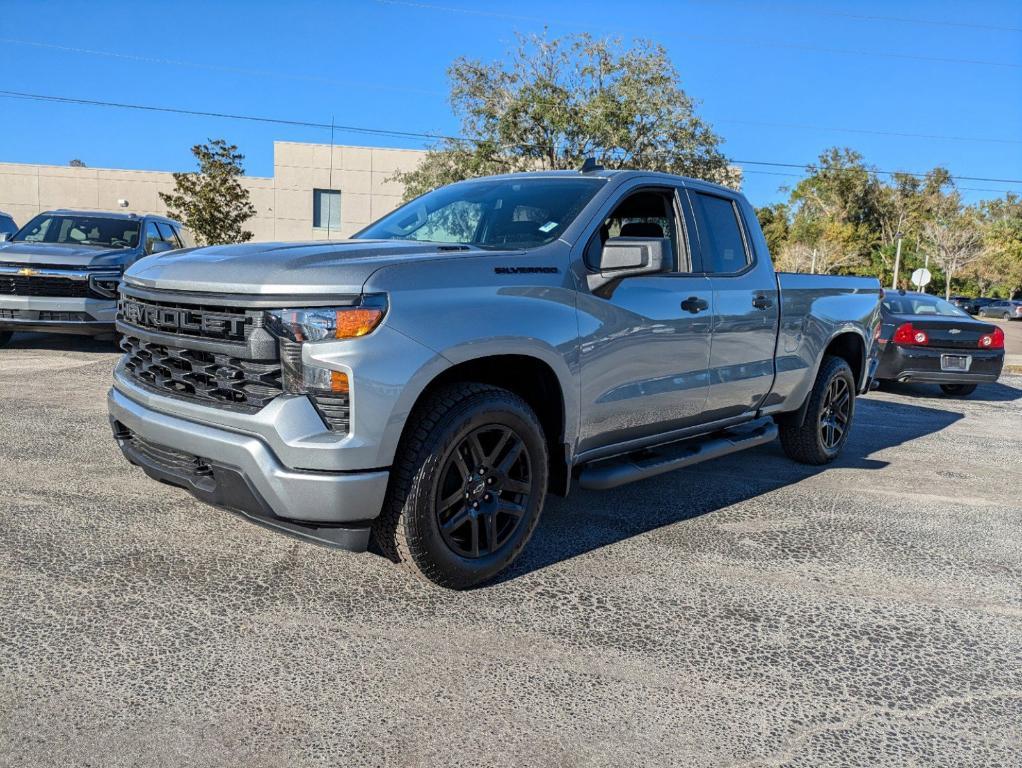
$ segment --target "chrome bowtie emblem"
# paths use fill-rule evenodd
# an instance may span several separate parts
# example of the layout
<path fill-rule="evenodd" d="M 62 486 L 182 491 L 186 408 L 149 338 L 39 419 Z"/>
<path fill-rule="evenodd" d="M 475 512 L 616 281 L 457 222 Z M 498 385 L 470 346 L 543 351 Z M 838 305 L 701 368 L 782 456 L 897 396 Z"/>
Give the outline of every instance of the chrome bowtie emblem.
<path fill-rule="evenodd" d="M 962 331 L 961 330 L 957 328 L 953 328 L 948 331 L 951 334 L 958 334 Z"/>
<path fill-rule="evenodd" d="M 24 276 L 28 277 L 35 276 L 39 274 L 38 270 L 30 268 L 23 268 L 18 270 L 17 274 L 20 276 Z"/>

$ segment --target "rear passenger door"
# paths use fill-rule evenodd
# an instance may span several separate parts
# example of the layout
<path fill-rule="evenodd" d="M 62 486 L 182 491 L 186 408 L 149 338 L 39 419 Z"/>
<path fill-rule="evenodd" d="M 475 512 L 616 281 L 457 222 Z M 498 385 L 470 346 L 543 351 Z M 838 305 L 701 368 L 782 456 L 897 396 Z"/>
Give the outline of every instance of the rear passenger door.
<path fill-rule="evenodd" d="M 688 187 L 687 197 L 695 227 L 698 244 L 698 269 L 710 280 L 714 310 L 709 369 L 709 393 L 706 416 L 709 420 L 726 419 L 754 412 L 760 407 L 773 384 L 775 351 L 779 313 L 779 295 L 774 270 L 767 254 L 757 252 L 746 217 L 753 214 L 743 198 L 715 190 Z"/>

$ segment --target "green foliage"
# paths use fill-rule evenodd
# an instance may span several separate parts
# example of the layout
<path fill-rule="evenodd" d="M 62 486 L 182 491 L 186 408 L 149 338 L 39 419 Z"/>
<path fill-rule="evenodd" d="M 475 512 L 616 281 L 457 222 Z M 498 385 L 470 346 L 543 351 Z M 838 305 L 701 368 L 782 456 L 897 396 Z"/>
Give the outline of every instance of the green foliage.
<path fill-rule="evenodd" d="M 243 156 L 236 145 L 230 145 L 223 139 L 210 139 L 208 144 L 198 144 L 191 148 L 199 166 L 198 173 L 174 173 L 175 189 L 173 193 L 159 193 L 168 210 L 168 216 L 182 221 L 193 233 L 201 245 L 247 242 L 253 237 L 252 232 L 243 229 L 243 224 L 257 212 L 250 201 L 249 193 L 238 180 L 243 174 Z"/>
<path fill-rule="evenodd" d="M 808 173 L 791 191 L 788 203 L 760 209 L 758 215 L 773 254 L 782 268 L 807 272 L 815 260 L 817 272 L 853 273 L 878 276 L 884 286 L 891 285 L 898 239 L 903 246 L 899 285 L 910 288 L 909 276 L 914 269 L 926 265 L 934 276 L 929 291 L 939 285 L 946 292 L 1009 295 L 1022 290 L 1022 199 L 1010 193 L 1005 199 L 986 201 L 975 207 L 964 206 L 948 170 L 938 167 L 921 177 L 897 173 L 885 181 L 860 154 L 846 147 L 827 149 Z"/>
<path fill-rule="evenodd" d="M 446 183 L 481 175 L 539 169 L 577 169 L 590 155 L 607 167 L 648 169 L 683 174 L 739 187 L 741 174 L 730 168 L 719 150 L 720 138 L 695 114 L 695 102 L 678 86 L 679 76 L 663 47 L 647 41 L 637 41 L 629 48 L 623 48 L 619 41 L 598 39 L 583 34 L 551 39 L 541 36 L 519 36 L 517 48 L 509 52 L 507 61 L 487 64 L 459 56 L 448 70 L 451 86 L 450 103 L 461 119 L 461 132 L 472 140 L 445 139 L 432 148 L 417 169 L 397 175 L 409 199 Z"/>

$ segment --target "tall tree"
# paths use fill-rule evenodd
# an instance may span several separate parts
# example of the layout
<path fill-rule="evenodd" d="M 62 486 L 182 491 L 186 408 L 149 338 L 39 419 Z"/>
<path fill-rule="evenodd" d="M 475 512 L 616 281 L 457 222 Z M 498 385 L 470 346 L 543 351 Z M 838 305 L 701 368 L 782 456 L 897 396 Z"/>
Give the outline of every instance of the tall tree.
<path fill-rule="evenodd" d="M 681 78 L 662 46 L 642 40 L 625 49 L 618 40 L 597 39 L 583 34 L 551 39 L 541 36 L 521 36 L 506 61 L 488 64 L 459 56 L 448 70 L 451 106 L 461 119 L 461 132 L 468 139 L 448 138 L 433 146 L 417 169 L 397 175 L 410 198 L 441 185 L 476 175 L 538 169 L 576 169 L 590 155 L 609 168 L 640 168 L 684 174 L 739 187 L 740 171 L 730 167 L 719 149 L 720 139 L 696 113 L 696 104 L 678 84 Z"/>
<path fill-rule="evenodd" d="M 945 299 L 950 298 L 952 278 L 979 259 L 983 253 L 981 232 L 974 215 L 970 212 L 954 209 L 945 213 L 941 218 L 927 221 L 924 225 L 923 237 L 924 245 L 930 249 L 932 261 L 943 270 L 945 281 Z"/>
<path fill-rule="evenodd" d="M 246 242 L 252 238 L 253 233 L 243 228 L 244 223 L 256 213 L 248 192 L 239 181 L 244 172 L 243 165 L 244 155 L 238 152 L 238 147 L 227 143 L 224 139 L 210 139 L 208 144 L 197 144 L 191 148 L 198 163 L 198 173 L 174 173 L 175 189 L 173 193 L 160 192 L 160 197 L 168 209 L 168 215 L 181 221 L 192 231 L 199 243 L 204 245 Z"/>
<path fill-rule="evenodd" d="M 979 205 L 979 212 L 983 226 L 983 253 L 967 271 L 976 280 L 980 295 L 986 295 L 994 285 L 1005 295 L 1014 297 L 1022 291 L 1022 197 L 1009 192 L 1005 198 L 985 201 Z"/>

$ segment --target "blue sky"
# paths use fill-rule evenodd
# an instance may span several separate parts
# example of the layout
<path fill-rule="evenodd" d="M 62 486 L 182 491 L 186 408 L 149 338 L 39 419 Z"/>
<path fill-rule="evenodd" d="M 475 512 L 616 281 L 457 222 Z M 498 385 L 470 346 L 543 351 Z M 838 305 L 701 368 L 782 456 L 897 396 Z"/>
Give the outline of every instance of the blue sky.
<path fill-rule="evenodd" d="M 164 106 L 418 132 L 457 133 L 459 124 L 447 105 L 445 68 L 458 54 L 493 61 L 514 43 L 514 33 L 547 30 L 552 35 L 580 32 L 652 39 L 666 45 L 689 94 L 701 102 L 700 112 L 725 139 L 724 152 L 737 159 L 804 163 L 832 144 L 854 147 L 881 170 L 923 171 L 942 164 L 958 175 L 1022 180 L 1022 2 L 916 2 L 754 2 L 750 0 L 677 0 L 673 2 L 472 2 L 468 0 L 265 2 L 24 2 L 5 0 L 0 15 L 0 90 Z M 272 140 L 328 141 L 324 130 L 0 98 L 0 161 L 63 164 L 75 156 L 96 167 L 179 170 L 192 168 L 189 146 L 210 137 L 225 137 L 241 146 L 251 175 L 272 174 Z M 777 187 L 795 182 L 790 169 L 749 166 L 744 189 L 757 206 L 783 198 Z M 337 143 L 420 148 L 423 141 L 336 132 Z M 1022 191 L 1022 183 L 960 181 L 968 200 L 997 196 L 996 190 Z"/>

